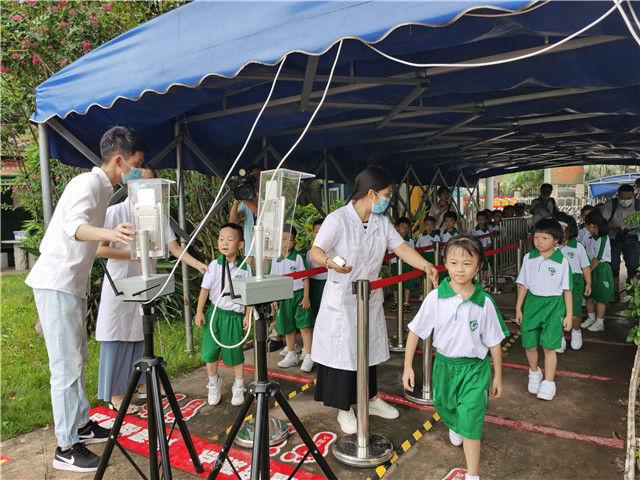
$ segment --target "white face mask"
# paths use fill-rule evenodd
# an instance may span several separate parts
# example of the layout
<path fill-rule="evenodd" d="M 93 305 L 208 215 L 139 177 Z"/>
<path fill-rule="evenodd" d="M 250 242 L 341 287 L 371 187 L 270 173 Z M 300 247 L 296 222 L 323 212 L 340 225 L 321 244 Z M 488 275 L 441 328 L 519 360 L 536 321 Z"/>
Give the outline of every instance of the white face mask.
<path fill-rule="evenodd" d="M 632 199 L 620 199 L 619 201 L 619 205 L 624 208 L 628 208 L 629 207 L 633 204 L 634 200 Z"/>

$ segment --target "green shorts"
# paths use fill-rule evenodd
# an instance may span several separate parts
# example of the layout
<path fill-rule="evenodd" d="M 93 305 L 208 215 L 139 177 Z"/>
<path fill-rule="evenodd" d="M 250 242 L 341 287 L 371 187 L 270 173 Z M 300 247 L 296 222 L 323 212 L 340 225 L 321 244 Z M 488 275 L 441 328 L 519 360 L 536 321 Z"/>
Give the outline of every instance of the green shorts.
<path fill-rule="evenodd" d="M 426 260 L 432 264 L 432 265 L 435 264 L 435 251 L 433 250 L 425 250 L 427 251 L 422 251 L 421 254 L 425 260 Z"/>
<path fill-rule="evenodd" d="M 402 282 L 403 288 L 407 289 L 412 291 L 417 289 L 417 283 L 415 278 Z M 398 275 L 398 263 L 396 262 L 391 264 L 391 275 L 393 276 Z M 403 263 L 402 273 L 407 273 L 413 270 L 412 266 L 405 262 Z"/>
<path fill-rule="evenodd" d="M 483 431 L 484 418 L 488 403 L 488 397 L 491 378 L 491 368 L 488 356 L 483 359 L 473 358 L 451 358 L 437 353 L 433 366 L 433 399 L 436 410 L 447 427 L 465 438 L 474 439 L 481 439 Z"/>
<path fill-rule="evenodd" d="M 592 292 L 590 298 L 599 303 L 606 303 L 613 302 L 615 297 L 614 286 L 614 281 L 611 267 L 608 262 L 600 262 L 592 272 Z"/>
<path fill-rule="evenodd" d="M 304 294 L 303 289 L 294 291 L 293 298 L 282 300 L 278 303 L 278 308 L 276 316 L 276 326 L 278 334 L 285 335 L 293 332 L 297 329 L 312 328 L 313 324 L 311 309 L 305 311 L 300 304 L 303 300 Z"/>
<path fill-rule="evenodd" d="M 550 350 L 554 350 L 560 348 L 563 334 L 563 320 L 566 312 L 564 299 L 562 295 L 558 296 L 537 296 L 528 291 L 524 301 L 522 325 L 521 326 L 522 344 L 525 349 L 537 348 L 539 346 Z"/>
<path fill-rule="evenodd" d="M 242 346 L 231 349 L 223 348 L 212 338 L 209 326 L 215 305 L 211 304 L 207 309 L 205 313 L 205 322 L 200 356 L 203 362 L 208 363 L 217 362 L 221 357 L 224 364 L 228 366 L 235 366 L 244 363 L 244 355 Z M 222 343 L 226 345 L 232 345 L 236 344 L 242 340 L 244 336 L 243 327 L 243 314 L 218 308 L 213 319 L 213 328 L 216 338 Z"/>
<path fill-rule="evenodd" d="M 574 317 L 582 317 L 583 312 L 582 309 L 582 305 L 584 294 L 585 285 L 584 278 L 582 273 L 573 273 L 572 303 L 572 311 Z"/>
<path fill-rule="evenodd" d="M 321 280 L 310 278 L 310 299 L 312 315 L 312 322 L 315 323 L 315 319 L 319 311 L 325 284 L 327 280 Z"/>

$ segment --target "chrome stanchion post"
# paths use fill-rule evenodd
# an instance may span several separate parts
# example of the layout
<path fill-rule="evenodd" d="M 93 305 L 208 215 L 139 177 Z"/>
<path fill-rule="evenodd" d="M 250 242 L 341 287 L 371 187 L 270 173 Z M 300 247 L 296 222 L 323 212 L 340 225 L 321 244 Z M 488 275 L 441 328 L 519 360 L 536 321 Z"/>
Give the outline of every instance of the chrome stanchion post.
<path fill-rule="evenodd" d="M 498 255 L 494 253 L 493 258 L 492 267 L 493 287 L 491 293 L 495 294 L 500 293 L 498 286 Z M 501 237 L 500 235 L 496 236 L 496 241 L 494 249 L 499 249 L 499 240 Z"/>
<path fill-rule="evenodd" d="M 520 240 L 518 240 L 517 257 L 516 262 L 516 276 L 518 276 L 519 275 L 522 261 L 523 247 L 523 242 L 520 238 Z"/>
<path fill-rule="evenodd" d="M 366 280 L 357 280 L 354 284 L 354 289 L 357 296 L 357 420 L 358 424 L 357 433 L 344 436 L 338 439 L 331 449 L 337 460 L 348 465 L 358 467 L 372 467 L 385 462 L 390 459 L 393 454 L 393 446 L 389 440 L 381 435 L 369 433 L 369 308 L 370 282 Z"/>
<path fill-rule="evenodd" d="M 397 341 L 396 345 L 390 345 L 389 350 L 395 353 L 402 353 L 405 351 L 403 335 L 404 337 L 403 327 L 404 319 L 403 302 L 403 297 L 404 291 L 403 286 L 403 282 L 397 283 L 397 296 L 398 300 L 397 305 Z M 398 256 L 397 261 L 399 275 L 403 272 L 403 261 Z"/>
<path fill-rule="evenodd" d="M 423 341 L 423 377 L 422 386 L 415 385 L 413 392 L 404 391 L 405 398 L 417 404 L 424 405 L 433 405 L 432 388 L 432 367 L 433 363 L 432 346 L 432 334 Z M 428 290 L 425 295 L 429 293 L 433 287 L 430 279 L 426 276 L 425 281 L 426 286 L 424 290 Z"/>

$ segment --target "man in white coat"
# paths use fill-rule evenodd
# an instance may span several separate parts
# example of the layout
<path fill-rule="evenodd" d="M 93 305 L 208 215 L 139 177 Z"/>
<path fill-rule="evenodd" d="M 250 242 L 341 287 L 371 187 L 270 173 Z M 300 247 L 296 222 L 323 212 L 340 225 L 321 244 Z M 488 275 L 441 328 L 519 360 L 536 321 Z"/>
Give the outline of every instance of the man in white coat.
<path fill-rule="evenodd" d="M 108 201 L 112 194 L 114 185 L 140 178 L 140 168 L 147 148 L 143 140 L 133 131 L 124 127 L 113 127 L 104 134 L 100 142 L 102 165 L 75 177 L 69 182 L 59 200 L 40 247 L 40 256 L 25 282 L 32 288 L 49 358 L 52 409 L 58 446 L 54 454 L 53 465 L 56 469 L 79 472 L 97 471 L 99 457 L 86 448 L 85 444 L 107 442 L 109 432 L 90 419 L 83 370 L 87 358 L 86 311 L 86 298 L 91 270 L 99 241 L 128 243 L 132 240 L 133 230 L 131 224 L 123 223 L 112 229 L 103 228 Z"/>

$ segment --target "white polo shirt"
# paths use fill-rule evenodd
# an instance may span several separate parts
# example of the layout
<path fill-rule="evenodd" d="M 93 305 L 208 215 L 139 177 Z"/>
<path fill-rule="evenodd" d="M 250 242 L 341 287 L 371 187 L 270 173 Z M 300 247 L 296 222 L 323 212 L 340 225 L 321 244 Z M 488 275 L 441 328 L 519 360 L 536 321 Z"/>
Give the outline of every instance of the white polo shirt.
<path fill-rule="evenodd" d="M 310 269 L 311 268 L 316 268 L 322 266 L 314 262 L 311 257 L 311 253 L 309 249 L 306 255 L 306 262 Z M 320 273 L 310 277 L 311 279 L 318 280 L 326 280 L 327 278 L 328 273 L 327 272 L 323 272 L 321 273 Z"/>
<path fill-rule="evenodd" d="M 425 231 L 420 234 L 417 240 L 416 245 L 417 248 L 430 246 L 440 242 L 440 238 L 439 231 L 436 229 L 430 233 Z"/>
<path fill-rule="evenodd" d="M 459 233 L 456 228 L 454 228 L 450 230 L 443 230 L 441 234 L 440 233 L 441 242 L 443 243 L 447 243 L 450 239 L 455 237 L 459 235 Z"/>
<path fill-rule="evenodd" d="M 525 255 L 516 283 L 525 287 L 533 294 L 537 296 L 558 296 L 563 295 L 563 290 L 571 290 L 572 286 L 572 275 L 568 260 L 564 256 L 560 249 L 556 249 L 550 257 L 546 258 L 542 256 L 538 250 L 534 248 L 532 251 Z"/>
<path fill-rule="evenodd" d="M 585 247 L 589 260 L 596 258 L 604 262 L 611 262 L 611 247 L 610 240 L 607 234 L 596 238 L 590 235 L 587 239 Z"/>
<path fill-rule="evenodd" d="M 75 238 L 76 232 L 81 225 L 86 224 L 96 227 L 103 227 L 109 200 L 113 192 L 113 187 L 106 173 L 96 166 L 91 171 L 79 175 L 70 180 L 62 193 L 39 248 L 41 254 L 24 282 L 34 289 L 49 289 L 71 294 L 80 297 L 86 297 L 91 270 L 99 243 L 98 241 L 80 241 Z"/>
<path fill-rule="evenodd" d="M 218 300 L 218 308 L 239 313 L 243 313 L 245 307 L 234 302 L 229 295 L 220 296 L 223 274 L 223 267 L 222 269 L 223 259 L 221 254 L 216 259 L 209 264 L 202 281 L 201 288 L 209 290 L 209 299 L 214 305 Z M 242 261 L 238 256 L 235 263 L 229 265 L 229 269 L 232 279 L 251 276 L 251 267 L 246 263 L 239 269 L 238 267 Z M 229 278 L 225 278 L 225 284 L 224 293 L 230 293 Z"/>
<path fill-rule="evenodd" d="M 420 309 L 408 326 L 410 330 L 422 339 L 427 338 L 433 331 L 433 345 L 439 353 L 445 356 L 456 358 L 467 357 L 484 359 L 487 355 L 489 348 L 500 344 L 508 334 L 505 324 L 491 297 L 476 282 L 476 288 L 470 297 L 465 300 L 450 287 L 448 278 L 441 282 L 437 289 L 431 291 L 423 302 Z"/>
<path fill-rule="evenodd" d="M 307 267 L 303 258 L 294 248 L 287 257 L 280 257 L 272 261 L 270 273 L 273 275 L 283 275 L 307 269 Z M 303 289 L 304 283 L 303 285 L 304 278 L 295 279 L 293 283 L 293 288 L 294 292 Z"/>
<path fill-rule="evenodd" d="M 585 228 L 587 227 L 583 227 L 579 229 L 577 239 L 582 245 L 586 247 L 588 240 L 591 235 L 591 233 Z"/>
<path fill-rule="evenodd" d="M 487 225 L 481 229 L 477 224 L 474 229 L 470 232 L 473 237 L 482 237 L 478 238 L 484 249 L 491 245 L 492 241 L 491 237 L 489 235 L 492 231 L 491 226 Z"/>
<path fill-rule="evenodd" d="M 572 273 L 577 273 L 582 274 L 582 269 L 589 267 L 590 263 L 584 246 L 578 242 L 576 238 L 571 238 L 567 244 L 562 246 L 561 251 L 569 263 Z"/>

